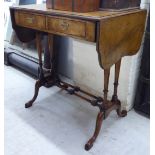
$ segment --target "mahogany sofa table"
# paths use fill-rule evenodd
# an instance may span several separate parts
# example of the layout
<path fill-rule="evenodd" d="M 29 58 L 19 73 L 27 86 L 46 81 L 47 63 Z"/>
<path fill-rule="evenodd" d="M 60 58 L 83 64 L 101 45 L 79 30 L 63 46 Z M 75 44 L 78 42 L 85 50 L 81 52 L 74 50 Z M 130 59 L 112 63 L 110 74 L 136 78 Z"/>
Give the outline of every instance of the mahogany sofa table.
<path fill-rule="evenodd" d="M 12 26 L 16 33 L 19 39 L 23 42 L 27 42 L 32 40 L 36 38 L 36 41 L 39 59 L 39 65 L 40 73 L 39 78 L 35 85 L 35 89 L 34 98 L 24 105 L 27 108 L 31 107 L 38 95 L 39 89 L 42 86 L 48 83 L 59 87 L 67 91 L 72 95 L 76 95 L 89 102 L 92 106 L 96 106 L 100 109 L 97 118 L 95 131 L 92 137 L 85 145 L 85 149 L 88 150 L 92 147 L 100 131 L 103 119 L 106 119 L 112 110 L 116 110 L 118 115 L 121 117 L 128 115 L 126 110 L 121 111 L 121 103 L 118 98 L 117 92 L 119 75 L 121 64 L 121 60 L 123 56 L 132 55 L 136 54 L 140 47 L 144 31 L 145 26 L 146 14 L 146 10 L 137 9 L 133 9 L 121 11 L 102 10 L 94 12 L 84 13 L 77 13 L 47 9 L 45 4 L 38 5 L 34 4 L 35 5 L 14 6 L 10 8 L 12 24 Z M 100 66 L 104 71 L 104 90 L 103 97 L 99 97 L 82 90 L 78 87 L 64 82 L 60 79 L 55 67 L 56 65 L 55 57 L 57 53 L 53 49 L 53 36 L 54 34 L 62 36 L 66 36 L 76 38 L 87 41 L 96 43 L 96 49 L 98 54 L 98 58 Z M 50 74 L 46 75 L 42 63 L 42 49 L 41 36 L 45 34 L 48 36 L 48 44 L 50 55 L 51 63 L 51 67 Z M 111 100 L 107 100 L 109 79 L 110 73 L 110 69 L 112 65 L 116 65 L 115 66 L 114 92 Z"/>

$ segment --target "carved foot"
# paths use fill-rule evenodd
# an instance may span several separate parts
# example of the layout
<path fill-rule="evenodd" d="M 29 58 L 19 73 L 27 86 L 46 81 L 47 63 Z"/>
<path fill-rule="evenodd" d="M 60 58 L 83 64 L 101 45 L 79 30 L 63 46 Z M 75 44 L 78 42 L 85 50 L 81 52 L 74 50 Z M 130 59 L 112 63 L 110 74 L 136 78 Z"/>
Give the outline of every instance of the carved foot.
<path fill-rule="evenodd" d="M 29 102 L 25 104 L 25 108 L 28 108 L 32 106 L 34 104 L 32 103 L 34 102 L 30 101 Z"/>
<path fill-rule="evenodd" d="M 35 92 L 33 97 L 30 101 L 25 104 L 25 108 L 28 108 L 32 106 L 34 101 L 35 101 L 38 95 L 39 89 L 42 85 L 43 85 L 41 81 L 38 80 L 35 85 Z"/>
<path fill-rule="evenodd" d="M 118 116 L 123 117 L 127 116 L 127 111 L 125 110 L 120 111 L 122 110 L 120 109 L 115 110 L 117 111 Z"/>
<path fill-rule="evenodd" d="M 118 105 L 118 109 L 117 107 L 116 111 L 118 115 L 118 116 L 123 117 L 127 116 L 127 111 L 125 110 L 121 110 L 121 103 L 119 99 L 118 101 L 118 97 L 114 95 L 113 96 L 111 101 Z"/>
<path fill-rule="evenodd" d="M 98 117 L 97 115 L 96 126 L 95 131 L 93 137 L 87 142 L 85 146 L 85 150 L 87 150 L 87 151 L 91 149 L 96 139 L 99 134 L 102 124 L 102 123 L 104 116 L 104 112 L 99 112 Z"/>
<path fill-rule="evenodd" d="M 93 144 L 95 141 L 93 138 L 91 139 L 86 143 L 88 144 L 85 144 L 85 150 L 88 151 L 93 147 Z"/>

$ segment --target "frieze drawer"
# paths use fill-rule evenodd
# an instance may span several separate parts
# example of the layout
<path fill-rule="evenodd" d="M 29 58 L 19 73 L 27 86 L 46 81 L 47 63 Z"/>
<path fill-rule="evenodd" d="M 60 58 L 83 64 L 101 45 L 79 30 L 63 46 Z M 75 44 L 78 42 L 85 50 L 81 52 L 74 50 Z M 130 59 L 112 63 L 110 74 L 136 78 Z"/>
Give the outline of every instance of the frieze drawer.
<path fill-rule="evenodd" d="M 45 16 L 40 15 L 38 14 L 34 14 L 22 11 L 16 11 L 15 14 L 15 18 L 16 24 L 22 26 L 30 28 L 33 28 L 41 30 L 46 28 L 45 22 L 46 24 L 46 20 Z"/>
<path fill-rule="evenodd" d="M 46 18 L 47 22 L 46 24 L 47 26 L 47 30 L 52 33 L 53 32 L 59 34 L 68 35 L 79 38 L 82 38 L 86 40 L 93 41 L 95 40 L 95 24 L 91 22 L 86 22 L 86 21 L 70 19 L 61 17 L 52 17 L 50 16 Z"/>

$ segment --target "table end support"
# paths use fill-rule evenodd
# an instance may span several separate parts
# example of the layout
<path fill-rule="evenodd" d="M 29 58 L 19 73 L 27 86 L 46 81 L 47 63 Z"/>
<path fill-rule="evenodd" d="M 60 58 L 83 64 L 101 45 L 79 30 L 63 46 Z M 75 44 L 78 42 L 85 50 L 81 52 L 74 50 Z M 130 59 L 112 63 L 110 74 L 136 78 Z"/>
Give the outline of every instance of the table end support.
<path fill-rule="evenodd" d="M 98 114 L 96 122 L 96 126 L 94 134 L 90 139 L 85 145 L 85 150 L 88 151 L 92 148 L 95 141 L 99 134 L 102 124 L 104 117 L 104 112 L 100 111 Z"/>
<path fill-rule="evenodd" d="M 43 82 L 42 82 L 39 80 L 38 80 L 35 85 L 35 92 L 33 97 L 30 101 L 25 104 L 25 108 L 28 108 L 32 106 L 37 97 L 39 92 L 39 89 L 42 85 L 43 87 Z"/>

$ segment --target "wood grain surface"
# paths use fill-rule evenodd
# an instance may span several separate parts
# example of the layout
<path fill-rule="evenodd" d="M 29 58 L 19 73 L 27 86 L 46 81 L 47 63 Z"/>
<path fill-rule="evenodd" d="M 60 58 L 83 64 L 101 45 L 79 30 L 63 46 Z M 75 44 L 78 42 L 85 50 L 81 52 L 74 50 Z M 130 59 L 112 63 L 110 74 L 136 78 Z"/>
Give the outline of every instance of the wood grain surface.
<path fill-rule="evenodd" d="M 140 12 L 128 14 L 120 16 L 117 17 L 117 16 L 110 18 L 105 19 L 100 22 L 99 42 L 99 50 L 98 48 L 100 63 L 101 67 L 105 69 L 110 67 L 118 61 L 119 61 L 121 57 L 126 56 L 133 55 L 137 53 L 141 45 L 142 38 L 144 33 L 146 16 L 146 11 L 140 11 Z"/>

